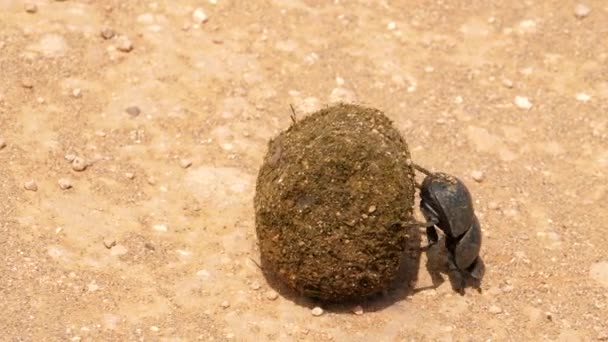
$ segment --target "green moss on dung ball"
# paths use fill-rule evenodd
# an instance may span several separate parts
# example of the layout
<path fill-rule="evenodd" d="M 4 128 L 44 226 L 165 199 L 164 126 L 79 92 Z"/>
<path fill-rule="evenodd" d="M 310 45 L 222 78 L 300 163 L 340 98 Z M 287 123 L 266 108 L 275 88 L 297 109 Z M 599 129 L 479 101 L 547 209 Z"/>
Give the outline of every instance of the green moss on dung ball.
<path fill-rule="evenodd" d="M 400 260 L 406 244 L 406 231 L 395 222 L 411 220 L 414 201 L 414 173 L 406 162 L 410 157 L 407 144 L 386 116 L 378 110 L 355 105 L 340 104 L 314 113 L 293 125 L 270 141 L 267 154 L 259 171 L 254 202 L 256 217 L 256 228 L 263 268 L 289 287 L 306 296 L 324 301 L 335 302 L 362 299 L 387 289 L 397 276 Z"/>

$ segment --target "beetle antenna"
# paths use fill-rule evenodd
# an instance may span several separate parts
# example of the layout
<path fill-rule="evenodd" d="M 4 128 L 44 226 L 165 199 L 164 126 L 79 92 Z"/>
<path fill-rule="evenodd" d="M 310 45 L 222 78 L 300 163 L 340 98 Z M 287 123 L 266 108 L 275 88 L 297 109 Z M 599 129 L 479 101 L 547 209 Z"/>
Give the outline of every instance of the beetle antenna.
<path fill-rule="evenodd" d="M 426 169 L 412 162 L 411 165 L 413 168 L 424 174 L 428 176 L 433 174 L 433 173 Z"/>
<path fill-rule="evenodd" d="M 292 114 L 291 113 L 290 117 L 294 125 L 297 123 L 297 116 L 294 108 L 292 104 L 290 104 L 290 106 Z"/>

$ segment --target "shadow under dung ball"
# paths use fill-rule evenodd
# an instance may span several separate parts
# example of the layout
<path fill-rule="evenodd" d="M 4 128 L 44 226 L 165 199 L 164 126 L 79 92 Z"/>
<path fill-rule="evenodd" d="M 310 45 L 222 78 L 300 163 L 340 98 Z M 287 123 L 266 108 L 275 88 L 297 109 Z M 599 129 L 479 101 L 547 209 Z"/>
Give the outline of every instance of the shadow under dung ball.
<path fill-rule="evenodd" d="M 316 112 L 296 123 L 270 141 L 267 154 L 259 171 L 254 202 L 256 217 L 256 231 L 259 242 L 262 266 L 265 271 L 302 295 L 323 301 L 334 302 L 364 299 L 387 289 L 396 278 L 407 239 L 406 231 L 397 222 L 412 219 L 414 199 L 414 173 L 406 161 L 410 156 L 407 144 L 388 118 L 381 111 L 356 105 L 339 104 Z"/>

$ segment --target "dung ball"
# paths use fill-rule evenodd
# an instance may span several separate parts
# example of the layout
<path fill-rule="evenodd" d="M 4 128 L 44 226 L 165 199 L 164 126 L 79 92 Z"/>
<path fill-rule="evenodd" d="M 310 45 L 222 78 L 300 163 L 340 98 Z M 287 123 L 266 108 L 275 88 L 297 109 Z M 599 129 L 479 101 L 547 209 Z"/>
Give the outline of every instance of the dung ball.
<path fill-rule="evenodd" d="M 407 239 L 406 231 L 400 223 L 409 221 L 412 217 L 415 191 L 414 173 L 407 161 L 411 157 L 406 142 L 387 117 L 380 110 L 351 104 L 339 104 L 318 111 L 295 123 L 269 142 L 268 150 L 258 174 L 254 204 L 256 219 L 256 230 L 263 269 L 288 287 L 307 297 L 329 302 L 338 302 L 363 299 L 386 290 L 396 278 Z"/>

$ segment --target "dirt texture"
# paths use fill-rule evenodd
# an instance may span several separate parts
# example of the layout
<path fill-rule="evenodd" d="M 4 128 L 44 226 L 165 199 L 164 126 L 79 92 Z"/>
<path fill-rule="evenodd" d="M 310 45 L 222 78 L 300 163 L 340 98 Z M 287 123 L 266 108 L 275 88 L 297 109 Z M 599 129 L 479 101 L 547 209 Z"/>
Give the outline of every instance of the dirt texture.
<path fill-rule="evenodd" d="M 585 0 L 581 3 L 552 0 L 443 1 L 197 0 L 118 1 L 68 0 L 0 0 L 0 328 L 3 341 L 590 341 L 608 339 L 608 5 L 605 0 Z M 253 201 L 256 178 L 270 139 L 289 127 L 292 103 L 300 121 L 308 114 L 338 101 L 359 103 L 383 111 L 408 142 L 413 161 L 435 171 L 444 171 L 463 180 L 471 192 L 483 234 L 481 254 L 487 268 L 480 292 L 467 290 L 464 296 L 455 293 L 446 279 L 443 243 L 422 254 L 415 279 L 380 298 L 347 306 L 325 306 L 313 316 L 311 310 L 318 303 L 276 294 L 260 270 Z"/>
<path fill-rule="evenodd" d="M 271 141 L 264 162 L 259 171 L 254 201 L 256 214 L 256 229 L 263 268 L 293 289 L 306 296 L 328 302 L 360 301 L 388 289 L 398 276 L 401 260 L 407 245 L 407 223 L 413 220 L 414 191 L 414 173 L 408 162 L 410 155 L 406 142 L 383 113 L 375 109 L 353 105 L 340 104 L 315 112 L 298 123 L 295 113 L 294 124 Z"/>

